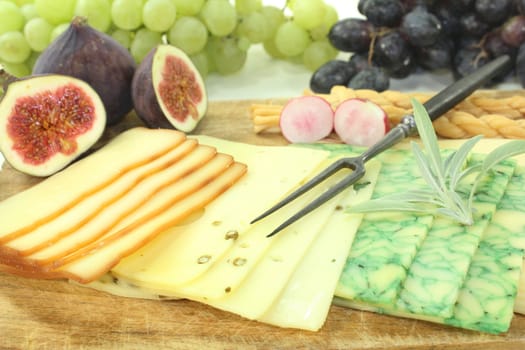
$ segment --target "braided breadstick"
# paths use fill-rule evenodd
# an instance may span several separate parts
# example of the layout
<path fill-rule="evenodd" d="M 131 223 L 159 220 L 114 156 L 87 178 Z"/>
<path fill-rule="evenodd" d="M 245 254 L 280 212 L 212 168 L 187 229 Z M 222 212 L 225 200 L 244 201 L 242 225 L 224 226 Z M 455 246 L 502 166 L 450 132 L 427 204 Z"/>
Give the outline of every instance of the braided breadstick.
<path fill-rule="evenodd" d="M 525 139 L 525 94 L 514 91 L 479 91 L 460 103 L 453 109 L 434 122 L 434 126 L 437 134 L 442 137 L 455 139 L 466 138 L 481 134 L 486 137 L 499 138 Z M 334 109 L 343 101 L 350 98 L 358 98 L 367 99 L 379 105 L 384 109 L 393 125 L 398 124 L 401 118 L 411 112 L 411 97 L 423 103 L 431 97 L 432 93 L 404 93 L 392 90 L 388 90 L 380 93 L 372 90 L 355 90 L 340 86 L 335 86 L 329 94 L 316 94 L 309 90 L 305 91 L 304 95 L 317 95 L 326 99 Z M 279 117 L 283 106 L 274 104 L 256 104 L 251 106 L 250 113 L 254 127 L 255 133 L 270 132 L 280 132 L 279 125 Z"/>

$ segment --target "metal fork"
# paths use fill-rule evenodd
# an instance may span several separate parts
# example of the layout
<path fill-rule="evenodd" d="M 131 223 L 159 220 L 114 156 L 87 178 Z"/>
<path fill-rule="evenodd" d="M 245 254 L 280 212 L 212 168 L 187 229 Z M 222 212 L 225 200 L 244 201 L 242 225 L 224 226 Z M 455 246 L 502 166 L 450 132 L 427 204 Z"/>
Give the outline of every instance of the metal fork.
<path fill-rule="evenodd" d="M 271 237 L 312 211 L 348 187 L 356 183 L 365 173 L 365 163 L 380 153 L 396 144 L 417 130 L 413 115 L 408 115 L 403 117 L 398 125 L 390 130 L 379 142 L 369 148 L 359 156 L 342 158 L 336 161 L 291 194 L 256 218 L 251 223 L 255 223 L 276 211 L 311 189 L 338 171 L 345 168 L 352 169 L 351 173 L 273 230 L 267 237 Z M 477 89 L 502 72 L 506 71 L 511 67 L 512 61 L 508 55 L 504 55 L 486 64 L 471 74 L 455 82 L 444 89 L 427 101 L 424 106 L 433 121 L 471 94 Z"/>

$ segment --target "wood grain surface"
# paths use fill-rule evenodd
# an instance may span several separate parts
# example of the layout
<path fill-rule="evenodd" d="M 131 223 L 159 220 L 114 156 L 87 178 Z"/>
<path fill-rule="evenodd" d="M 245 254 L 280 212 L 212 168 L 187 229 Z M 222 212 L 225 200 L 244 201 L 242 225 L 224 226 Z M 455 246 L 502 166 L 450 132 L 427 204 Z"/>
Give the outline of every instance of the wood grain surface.
<path fill-rule="evenodd" d="M 313 332 L 279 328 L 252 321 L 190 301 L 155 301 L 124 298 L 106 294 L 61 281 L 32 280 L 0 273 L 0 349 L 459 349 L 525 349 L 525 316 L 515 315 L 510 331 L 502 335 L 490 335 L 414 320 L 403 319 L 333 306 L 325 325 L 319 332 Z M 285 144 L 284 140 L 276 135 L 253 135 L 248 114 L 248 107 L 254 100 L 217 102 L 211 103 L 208 114 L 195 132 L 255 144 Z M 0 200 L 32 185 L 40 180 L 18 173 L 6 164 L 0 174 Z M 139 123 L 131 114 L 125 122 L 111 130 L 107 136 Z"/>

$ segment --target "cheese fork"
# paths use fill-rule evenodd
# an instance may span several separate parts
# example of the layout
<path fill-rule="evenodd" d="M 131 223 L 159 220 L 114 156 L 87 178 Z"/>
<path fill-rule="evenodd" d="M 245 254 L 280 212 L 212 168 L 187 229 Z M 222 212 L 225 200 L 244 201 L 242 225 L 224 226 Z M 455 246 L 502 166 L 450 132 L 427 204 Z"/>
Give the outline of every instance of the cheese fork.
<path fill-rule="evenodd" d="M 380 141 L 370 147 L 359 156 L 342 158 L 336 161 L 306 183 L 252 221 L 251 225 L 283 207 L 320 183 L 338 171 L 345 168 L 353 171 L 351 173 L 274 229 L 267 237 L 271 237 L 312 211 L 348 187 L 356 183 L 366 173 L 365 163 L 380 153 L 396 144 L 417 130 L 415 120 L 411 114 L 403 117 L 398 125 L 390 130 Z M 468 75 L 450 85 L 428 100 L 424 105 L 431 119 L 435 120 L 497 75 L 511 68 L 512 61 L 508 54 L 495 59 Z"/>

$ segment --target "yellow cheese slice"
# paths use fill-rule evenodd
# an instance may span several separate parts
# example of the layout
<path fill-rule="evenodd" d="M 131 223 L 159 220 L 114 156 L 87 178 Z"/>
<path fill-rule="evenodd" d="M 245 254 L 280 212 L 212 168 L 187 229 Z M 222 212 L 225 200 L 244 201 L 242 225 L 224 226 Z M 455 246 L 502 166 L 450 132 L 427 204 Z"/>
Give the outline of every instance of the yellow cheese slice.
<path fill-rule="evenodd" d="M 283 327 L 291 327 L 315 331 L 320 329 L 325 322 L 342 269 L 363 215 L 345 212 L 345 208 L 354 204 L 370 199 L 376 182 L 379 175 L 380 163 L 373 161 L 367 164 L 367 171 L 364 178 L 359 183 L 370 183 L 356 192 L 348 192 L 345 196 L 339 209 L 335 211 L 322 231 L 314 242 L 294 273 L 276 302 L 271 307 L 259 320 L 263 322 Z"/>
<path fill-rule="evenodd" d="M 272 205 L 275 201 L 307 178 L 330 153 L 324 151 L 294 147 L 270 146 L 257 146 L 222 140 L 210 137 L 198 136 L 200 143 L 215 146 L 218 151 L 233 155 L 236 160 L 247 165 L 249 171 L 234 186 L 206 207 L 201 216 L 163 233 L 147 245 L 121 261 L 112 271 L 117 276 L 138 284 L 139 281 L 146 282 L 149 288 L 162 290 L 185 284 L 199 277 L 204 273 L 251 228 L 250 221 Z"/>
<path fill-rule="evenodd" d="M 141 165 L 146 164 L 172 149 L 185 140 L 185 134 L 171 130 L 152 130 L 144 128 L 134 128 L 119 135 L 103 148 L 84 159 L 73 164 L 64 170 L 46 179 L 40 183 L 1 202 L 0 203 L 0 221 L 2 225 L 0 232 L 0 244 L 4 243 L 29 232 L 39 225 L 56 217 L 69 208 L 88 196 L 98 191 L 114 181 L 123 174 Z M 104 171 L 96 171 L 104 164 L 111 164 L 111 167 L 105 167 Z M 136 142 L 137 138 L 145 142 Z M 123 148 L 127 152 L 122 152 Z"/>

